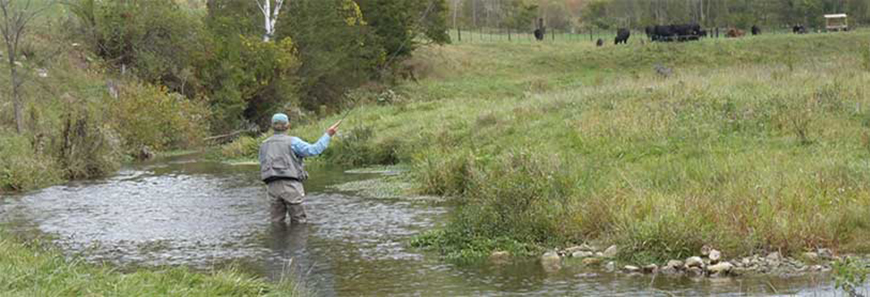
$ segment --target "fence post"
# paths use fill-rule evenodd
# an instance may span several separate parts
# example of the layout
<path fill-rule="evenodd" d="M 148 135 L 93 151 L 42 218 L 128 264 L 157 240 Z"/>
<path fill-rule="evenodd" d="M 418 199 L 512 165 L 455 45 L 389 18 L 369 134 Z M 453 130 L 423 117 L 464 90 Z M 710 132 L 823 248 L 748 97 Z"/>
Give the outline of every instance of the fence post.
<path fill-rule="evenodd" d="M 458 41 L 461 42 L 462 42 L 461 28 L 459 27 L 457 27 Z"/>
<path fill-rule="evenodd" d="M 512 28 L 508 27 L 508 40 L 510 43 L 511 39 L 511 29 Z"/>

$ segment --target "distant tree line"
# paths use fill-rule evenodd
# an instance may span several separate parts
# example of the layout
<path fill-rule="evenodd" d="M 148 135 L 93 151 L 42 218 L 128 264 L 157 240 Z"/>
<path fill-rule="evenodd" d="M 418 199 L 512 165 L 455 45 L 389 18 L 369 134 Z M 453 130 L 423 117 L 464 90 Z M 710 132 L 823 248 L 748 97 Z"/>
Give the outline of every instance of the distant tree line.
<path fill-rule="evenodd" d="M 754 25 L 773 27 L 801 24 L 813 28 L 823 27 L 824 22 L 823 15 L 830 13 L 848 13 L 852 23 L 870 23 L 870 0 L 449 0 L 452 11 L 448 17 L 450 26 L 456 28 L 510 28 L 528 30 L 533 30 L 536 18 L 543 18 L 547 27 L 565 30 L 572 30 L 593 28 L 602 29 L 611 29 L 619 27 L 636 28 L 658 24 L 685 23 L 697 23 L 706 27 L 734 27 L 747 29 Z"/>

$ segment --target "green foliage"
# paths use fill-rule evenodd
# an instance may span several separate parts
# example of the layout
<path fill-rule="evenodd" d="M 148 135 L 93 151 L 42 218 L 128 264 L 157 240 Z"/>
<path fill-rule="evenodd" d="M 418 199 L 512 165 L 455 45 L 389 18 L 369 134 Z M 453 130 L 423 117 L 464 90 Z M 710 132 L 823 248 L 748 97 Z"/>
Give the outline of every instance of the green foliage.
<path fill-rule="evenodd" d="M 424 37 L 438 44 L 449 43 L 449 35 L 447 34 L 446 17 L 447 8 L 445 0 L 428 0 L 424 1 L 412 0 L 358 0 L 359 5 L 367 23 L 372 27 L 380 45 L 386 52 L 388 57 L 404 58 L 410 56 L 417 46 L 418 37 Z"/>
<path fill-rule="evenodd" d="M 833 264 L 833 271 L 835 283 L 835 288 L 844 290 L 849 296 L 862 296 L 856 292 L 856 288 L 861 288 L 864 284 L 870 271 L 866 264 L 849 257 L 845 257 L 844 259 L 835 261 Z"/>
<path fill-rule="evenodd" d="M 381 142 L 372 141 L 375 132 L 371 127 L 363 126 L 358 126 L 348 130 L 342 140 L 337 142 L 326 152 L 326 156 L 336 163 L 353 166 L 361 166 L 371 164 L 391 165 L 398 163 L 397 154 L 399 144 L 394 140 L 385 140 Z"/>
<path fill-rule="evenodd" d="M 133 1 L 126 0 L 118 1 L 106 1 L 81 0 L 71 5 L 71 10 L 79 20 L 80 30 L 93 51 L 117 68 L 126 67 L 131 69 L 142 79 L 148 82 L 162 84 L 176 92 L 190 94 L 191 90 L 184 88 L 191 84 L 195 84 L 190 74 L 195 53 L 202 51 L 202 24 L 196 16 L 179 7 L 175 0 Z"/>
<path fill-rule="evenodd" d="M 57 169 L 56 162 L 51 156 L 44 153 L 39 153 L 32 145 L 30 139 L 27 137 L 9 132 L 0 132 L 0 192 L 11 191 L 23 191 L 32 189 L 58 182 L 63 179 L 62 172 Z"/>
<path fill-rule="evenodd" d="M 64 98 L 66 109 L 61 118 L 62 126 L 56 150 L 57 158 L 64 173 L 64 177 L 70 179 L 81 179 L 101 177 L 118 169 L 121 156 L 121 140 L 113 129 L 104 123 L 108 122 L 104 113 L 95 103 L 77 100 L 70 96 Z"/>
<path fill-rule="evenodd" d="M 509 4 L 507 11 L 508 16 L 503 20 L 503 25 L 509 28 L 519 30 L 527 30 L 532 27 L 537 15 L 538 5 L 532 4 L 528 4 L 523 0 L 512 0 Z"/>
<path fill-rule="evenodd" d="M 208 6 L 207 27 L 211 34 L 197 67 L 203 86 L 202 94 L 209 99 L 213 111 L 212 128 L 218 132 L 226 132 L 243 127 L 249 124 L 255 124 L 264 129 L 268 126 L 269 117 L 275 112 L 284 111 L 286 107 L 298 102 L 297 96 L 298 78 L 296 72 L 301 63 L 297 56 L 295 40 L 288 38 L 282 38 L 277 41 L 263 42 L 262 37 L 263 31 L 252 21 L 262 14 L 253 1 L 211 1 Z"/>
<path fill-rule="evenodd" d="M 180 149 L 197 146 L 207 136 L 208 128 L 209 110 L 204 103 L 186 99 L 182 95 L 175 93 L 169 93 L 165 88 L 135 83 L 122 87 L 119 99 L 109 101 L 113 116 L 113 120 L 124 142 L 124 148 L 129 152 L 136 152 L 146 145 L 154 150 Z"/>
<path fill-rule="evenodd" d="M 865 46 L 861 54 L 863 70 L 870 71 L 870 46 Z"/>
<path fill-rule="evenodd" d="M 279 39 L 292 38 L 296 43 L 301 64 L 298 74 L 300 82 L 301 105 L 309 110 L 320 110 L 321 106 L 342 107 L 345 93 L 371 80 L 378 68 L 385 60 L 385 55 L 367 26 L 359 8 L 352 0 L 300 0 L 293 3 L 294 10 L 290 10 L 285 22 L 278 24 L 277 35 Z"/>
<path fill-rule="evenodd" d="M 204 271 L 194 271 L 185 267 L 150 269 L 142 269 L 129 273 L 123 273 L 110 266 L 88 264 L 77 258 L 69 259 L 59 251 L 52 249 L 45 242 L 16 240 L 14 236 L 7 234 L 0 234 L 0 280 L 0 290 L 4 295 L 17 296 L 151 296 L 165 295 L 192 296 L 306 296 L 311 294 L 288 274 L 276 283 L 241 272 L 237 268 L 215 269 Z"/>

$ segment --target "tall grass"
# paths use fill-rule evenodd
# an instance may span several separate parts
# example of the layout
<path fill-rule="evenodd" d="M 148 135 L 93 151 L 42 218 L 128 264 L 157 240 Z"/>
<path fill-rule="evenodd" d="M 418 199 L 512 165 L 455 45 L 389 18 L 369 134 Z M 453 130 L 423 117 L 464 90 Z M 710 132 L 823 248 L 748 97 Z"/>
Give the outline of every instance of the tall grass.
<path fill-rule="evenodd" d="M 386 142 L 398 161 L 411 164 L 420 192 L 451 196 L 458 206 L 446 228 L 418 238 L 417 245 L 433 245 L 455 258 L 480 256 L 493 249 L 505 247 L 528 252 L 535 248 L 592 240 L 620 244 L 623 257 L 641 262 L 687 256 L 709 243 L 734 256 L 767 250 L 791 252 L 822 246 L 851 251 L 870 251 L 870 198 L 867 135 L 870 123 L 868 74 L 857 61 L 865 47 L 866 31 L 842 34 L 786 35 L 677 44 L 638 44 L 600 49 L 589 46 L 568 47 L 555 44 L 468 44 L 430 49 L 425 59 L 436 66 L 421 83 L 404 85 L 397 90 L 410 101 L 402 104 L 361 108 L 345 125 L 370 127 L 373 132 L 363 142 L 376 151 Z M 342 146 L 339 138 L 329 154 L 333 161 L 357 156 L 356 146 Z M 295 130 L 296 135 L 317 135 L 333 118 Z M 669 78 L 659 77 L 652 66 L 660 64 L 675 70 Z M 364 158 L 353 163 L 379 162 L 378 158 Z"/>
<path fill-rule="evenodd" d="M 307 296 L 307 292 L 291 280 L 274 283 L 231 269 L 208 272 L 196 272 L 186 268 L 144 269 L 131 273 L 123 273 L 109 267 L 88 264 L 76 259 L 68 259 L 58 252 L 33 241 L 26 242 L 15 239 L 7 233 L 0 236 L 0 292 L 5 296 Z"/>

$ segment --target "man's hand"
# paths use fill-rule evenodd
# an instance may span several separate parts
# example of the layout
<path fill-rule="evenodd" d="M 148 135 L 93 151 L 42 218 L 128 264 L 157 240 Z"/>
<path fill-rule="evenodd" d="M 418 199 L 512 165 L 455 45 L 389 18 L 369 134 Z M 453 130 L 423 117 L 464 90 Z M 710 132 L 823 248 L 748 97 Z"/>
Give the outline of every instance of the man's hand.
<path fill-rule="evenodd" d="M 327 134 L 331 137 L 335 135 L 337 131 L 338 127 L 339 127 L 343 120 L 340 120 L 333 125 L 328 128 L 327 130 Z"/>

